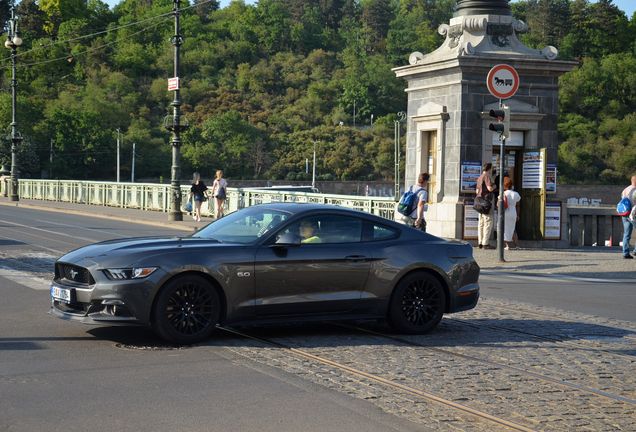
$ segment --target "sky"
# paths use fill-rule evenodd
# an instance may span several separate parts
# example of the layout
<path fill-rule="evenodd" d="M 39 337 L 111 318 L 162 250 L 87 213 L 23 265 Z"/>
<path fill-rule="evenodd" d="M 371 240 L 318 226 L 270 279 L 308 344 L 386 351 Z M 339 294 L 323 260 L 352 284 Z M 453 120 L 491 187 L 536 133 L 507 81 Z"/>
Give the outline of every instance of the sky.
<path fill-rule="evenodd" d="M 636 10 L 636 0 L 614 0 L 613 3 L 626 13 L 629 20 L 632 16 Z M 103 0 L 111 7 L 121 2 L 120 0 Z M 220 0 L 221 7 L 225 7 L 226 5 L 230 3 L 230 0 Z M 252 4 L 256 3 L 256 0 L 244 0 L 248 4 Z M 594 0 L 591 1 L 594 2 Z"/>

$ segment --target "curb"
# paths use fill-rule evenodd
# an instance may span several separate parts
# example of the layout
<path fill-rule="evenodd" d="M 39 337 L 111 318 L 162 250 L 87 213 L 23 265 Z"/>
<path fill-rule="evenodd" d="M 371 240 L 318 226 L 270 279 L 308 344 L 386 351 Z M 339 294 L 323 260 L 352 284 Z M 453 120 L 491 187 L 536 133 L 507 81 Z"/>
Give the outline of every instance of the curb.
<path fill-rule="evenodd" d="M 607 278 L 580 277 L 557 273 L 546 274 L 542 274 L 522 272 L 502 272 L 494 270 L 486 270 L 482 269 L 479 275 L 489 276 L 525 278 L 544 279 L 555 279 L 567 281 L 587 282 L 606 283 L 621 283 L 636 284 L 636 279 L 623 279 L 607 277 Z"/>

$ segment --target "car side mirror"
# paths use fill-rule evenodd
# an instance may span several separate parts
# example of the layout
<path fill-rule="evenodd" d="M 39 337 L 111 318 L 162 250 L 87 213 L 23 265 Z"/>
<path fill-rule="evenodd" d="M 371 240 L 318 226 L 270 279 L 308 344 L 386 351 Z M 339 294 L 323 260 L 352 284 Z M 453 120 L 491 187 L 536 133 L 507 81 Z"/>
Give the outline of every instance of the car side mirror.
<path fill-rule="evenodd" d="M 275 243 L 276 246 L 298 246 L 301 244 L 301 240 L 300 236 L 297 235 L 292 233 L 285 233 L 280 235 L 277 239 Z"/>

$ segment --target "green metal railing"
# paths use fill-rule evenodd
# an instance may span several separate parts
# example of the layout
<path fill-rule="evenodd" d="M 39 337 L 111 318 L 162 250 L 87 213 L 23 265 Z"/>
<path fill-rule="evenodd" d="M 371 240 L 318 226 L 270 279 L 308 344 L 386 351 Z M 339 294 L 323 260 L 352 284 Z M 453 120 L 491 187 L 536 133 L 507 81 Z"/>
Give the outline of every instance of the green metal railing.
<path fill-rule="evenodd" d="M 46 200 L 85 204 L 167 212 L 170 184 L 101 182 L 69 180 L 41 180 L 19 179 L 19 196 L 24 199 Z M 230 212 L 260 203 L 281 202 L 304 202 L 330 204 L 363 211 L 390 219 L 393 219 L 394 203 L 393 197 L 374 197 L 280 191 L 261 189 L 227 188 L 226 212 Z M 209 216 L 214 214 L 214 200 L 207 200 L 202 207 L 202 215 Z M 182 185 L 181 190 L 183 204 L 187 201 L 191 185 Z"/>

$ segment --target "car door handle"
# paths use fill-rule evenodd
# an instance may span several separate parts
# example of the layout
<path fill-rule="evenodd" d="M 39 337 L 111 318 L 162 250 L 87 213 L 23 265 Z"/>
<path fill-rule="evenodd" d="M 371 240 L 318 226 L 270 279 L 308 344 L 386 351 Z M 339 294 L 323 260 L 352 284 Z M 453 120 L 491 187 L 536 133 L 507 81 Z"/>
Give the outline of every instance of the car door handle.
<path fill-rule="evenodd" d="M 350 255 L 345 257 L 346 260 L 354 262 L 362 262 L 367 261 L 367 257 L 363 255 Z"/>

